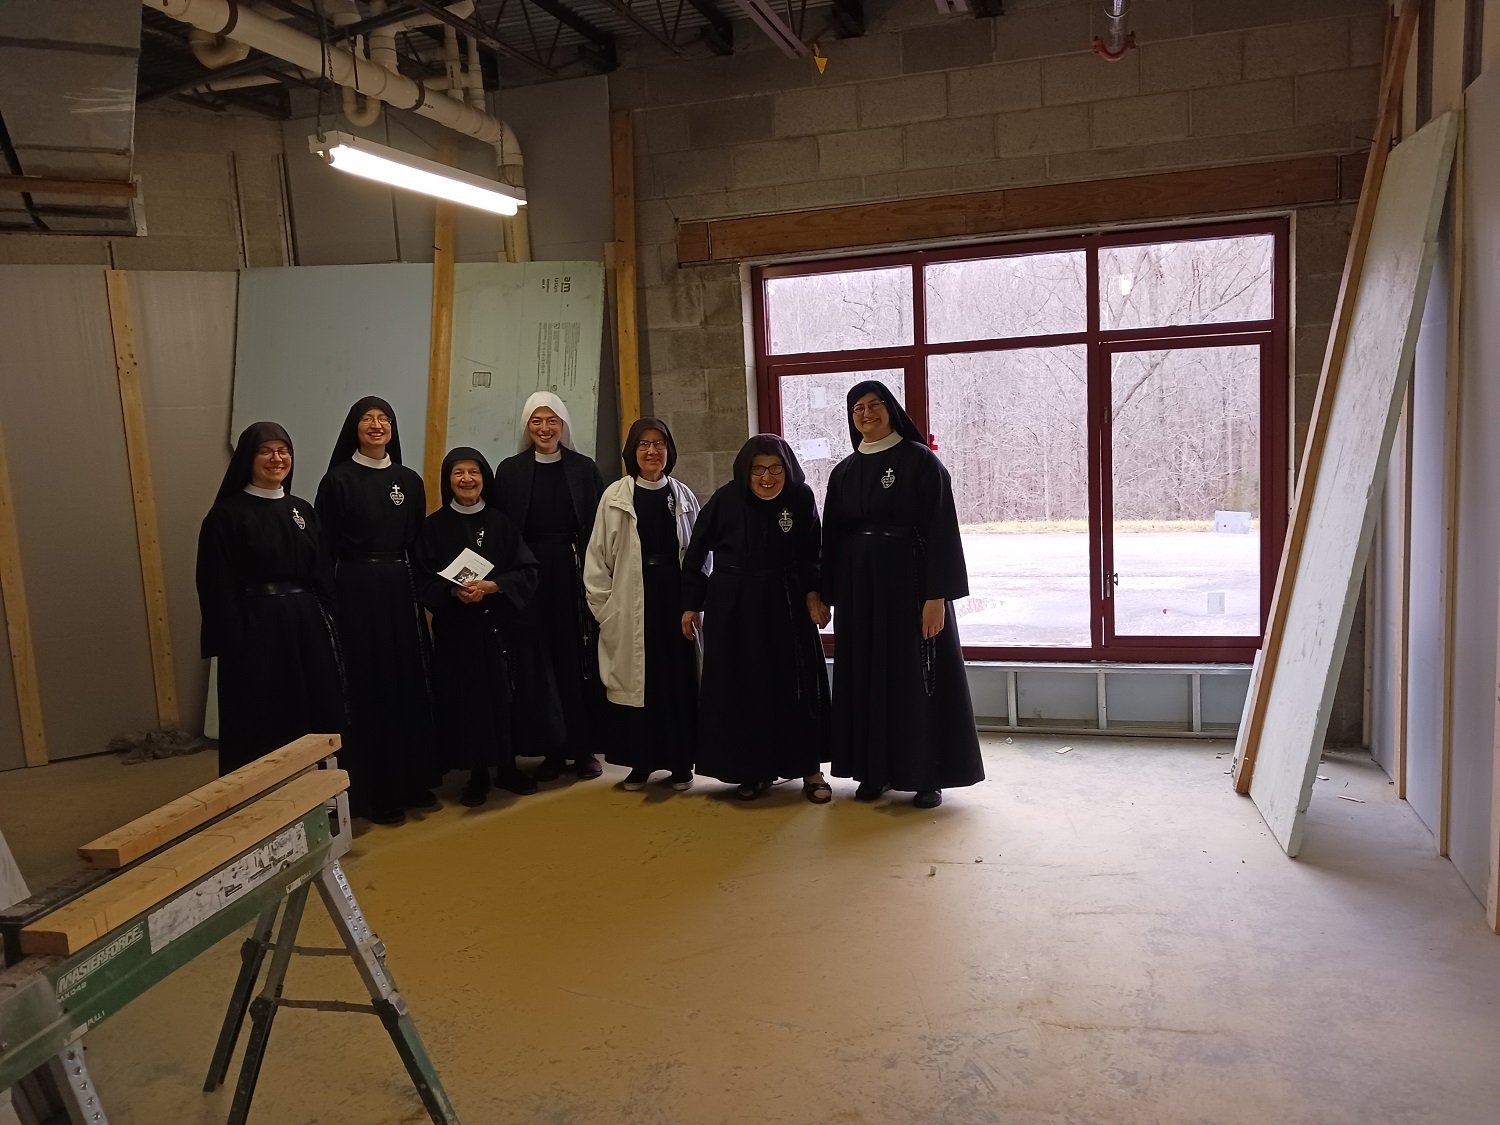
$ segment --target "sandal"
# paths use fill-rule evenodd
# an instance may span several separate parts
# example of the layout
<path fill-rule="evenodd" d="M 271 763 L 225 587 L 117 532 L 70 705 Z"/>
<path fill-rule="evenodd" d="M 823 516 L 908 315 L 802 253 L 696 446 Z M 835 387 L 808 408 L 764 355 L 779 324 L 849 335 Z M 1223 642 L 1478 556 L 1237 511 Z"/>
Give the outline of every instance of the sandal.
<path fill-rule="evenodd" d="M 817 804 L 830 803 L 832 796 L 831 785 L 825 780 L 810 782 L 804 780 L 803 785 L 803 794 L 809 802 Z"/>

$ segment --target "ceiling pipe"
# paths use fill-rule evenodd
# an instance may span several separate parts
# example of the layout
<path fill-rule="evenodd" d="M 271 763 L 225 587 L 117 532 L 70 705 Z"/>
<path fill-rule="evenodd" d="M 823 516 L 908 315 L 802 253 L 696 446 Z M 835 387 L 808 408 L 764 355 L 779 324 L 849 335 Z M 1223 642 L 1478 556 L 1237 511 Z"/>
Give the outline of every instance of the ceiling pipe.
<path fill-rule="evenodd" d="M 249 56 L 251 48 L 247 45 L 222 35 L 214 35 L 195 27 L 189 32 L 188 43 L 194 57 L 203 66 L 210 69 L 218 69 L 244 60 Z"/>
<path fill-rule="evenodd" d="M 1107 61 L 1118 62 L 1135 46 L 1135 33 L 1126 31 L 1126 24 L 1129 14 L 1129 0 L 1106 0 L 1105 7 L 1106 26 L 1104 36 L 1094 38 L 1092 49 L 1094 53 Z"/>

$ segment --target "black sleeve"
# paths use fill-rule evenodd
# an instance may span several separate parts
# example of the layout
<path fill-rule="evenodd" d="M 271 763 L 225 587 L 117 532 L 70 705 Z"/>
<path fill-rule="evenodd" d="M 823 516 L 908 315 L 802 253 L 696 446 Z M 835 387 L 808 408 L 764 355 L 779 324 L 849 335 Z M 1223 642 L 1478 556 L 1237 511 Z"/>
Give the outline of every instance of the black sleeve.
<path fill-rule="evenodd" d="M 438 568 L 452 559 L 441 559 L 440 528 L 442 513 L 442 508 L 425 519 L 413 548 L 412 557 L 418 600 L 436 614 L 455 602 L 451 595 L 454 585 L 437 573 Z"/>
<path fill-rule="evenodd" d="M 513 531 L 514 550 L 510 553 L 510 562 L 505 570 L 493 573 L 488 577 L 498 585 L 501 595 L 517 613 L 529 604 L 539 584 L 540 564 L 518 533 Z"/>
<path fill-rule="evenodd" d="M 833 607 L 837 602 L 839 592 L 835 589 L 838 573 L 838 556 L 844 532 L 841 515 L 842 505 L 841 491 L 845 486 L 843 469 L 847 463 L 847 459 L 832 470 L 825 497 L 822 535 L 821 568 L 819 579 L 820 595 L 825 604 Z"/>
<path fill-rule="evenodd" d="M 923 598 L 953 600 L 967 596 L 969 591 L 963 548 L 949 474 L 938 458 L 930 452 L 925 459 L 919 491 L 921 506 L 919 518 L 925 519 L 925 527 L 921 528 L 926 542 L 926 556 Z"/>
<path fill-rule="evenodd" d="M 318 516 L 324 542 L 330 554 L 336 558 L 340 552 L 339 529 L 344 523 L 345 509 L 342 492 L 334 472 L 330 470 L 320 481 L 312 505 Z"/>
<path fill-rule="evenodd" d="M 203 520 L 200 530 L 196 566 L 196 578 L 201 620 L 200 648 L 202 657 L 209 658 L 236 649 L 243 641 L 243 621 L 240 595 L 233 565 L 234 547 L 231 523 L 222 510 L 215 508 Z"/>
<path fill-rule="evenodd" d="M 308 532 L 312 537 L 316 546 L 316 552 L 312 579 L 315 592 L 327 607 L 332 605 L 336 585 L 335 566 L 334 533 L 330 524 L 313 505 L 308 516 Z"/>
<path fill-rule="evenodd" d="M 822 544 L 821 526 L 815 502 L 811 490 L 803 486 L 798 497 L 797 525 L 798 533 L 794 544 L 798 587 L 798 592 L 804 596 L 819 589 L 821 579 L 820 568 Z"/>
<path fill-rule="evenodd" d="M 681 602 L 683 611 L 700 612 L 705 604 L 709 578 L 705 571 L 705 564 L 718 539 L 718 527 L 724 506 L 717 491 L 701 510 L 695 522 L 690 542 L 682 561 Z"/>

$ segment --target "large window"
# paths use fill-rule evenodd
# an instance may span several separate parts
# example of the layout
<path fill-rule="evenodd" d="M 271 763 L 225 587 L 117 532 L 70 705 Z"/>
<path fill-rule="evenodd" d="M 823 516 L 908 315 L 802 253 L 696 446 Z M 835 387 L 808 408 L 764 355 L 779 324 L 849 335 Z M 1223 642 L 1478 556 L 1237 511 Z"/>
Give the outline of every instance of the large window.
<path fill-rule="evenodd" d="M 833 465 L 851 450 L 843 398 L 855 381 L 874 377 L 888 382 L 951 472 L 972 591 L 956 608 L 967 654 L 980 659 L 1249 660 L 1260 644 L 1285 523 L 1287 279 L 1286 224 L 1274 221 L 1090 236 L 757 269 L 755 290 L 757 365 L 762 426 L 784 434 L 801 458 L 820 501 Z"/>

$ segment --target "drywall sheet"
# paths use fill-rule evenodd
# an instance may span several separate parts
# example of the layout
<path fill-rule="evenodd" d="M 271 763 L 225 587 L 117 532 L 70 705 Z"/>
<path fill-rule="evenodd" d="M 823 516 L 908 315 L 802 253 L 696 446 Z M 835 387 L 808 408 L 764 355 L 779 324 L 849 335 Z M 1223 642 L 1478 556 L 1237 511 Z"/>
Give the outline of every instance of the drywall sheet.
<path fill-rule="evenodd" d="M 432 266 L 423 264 L 299 267 L 246 270 L 240 275 L 232 419 L 229 441 L 251 422 L 264 419 L 282 423 L 292 436 L 295 450 L 294 490 L 311 500 L 324 473 L 339 428 L 353 402 L 366 395 L 379 395 L 391 403 L 399 419 L 404 462 L 420 471 L 423 461 L 432 293 Z"/>
<path fill-rule="evenodd" d="M 104 270 L 97 266 L 0 266 L 0 414 L 3 418 L 49 754 L 54 759 L 101 752 L 114 734 L 156 726 L 155 698 Z"/>
<path fill-rule="evenodd" d="M 533 259 L 540 260 L 601 259 L 604 245 L 614 239 L 608 76 L 597 76 L 511 87 L 504 94 L 504 117 L 517 134 L 525 153 L 525 174 L 529 201 L 527 211 Z M 643 205 L 667 213 L 664 200 Z"/>
<path fill-rule="evenodd" d="M 1500 794 L 1496 794 L 1497 621 L 1500 617 L 1500 572 L 1500 514 L 1495 501 L 1500 492 L 1500 378 L 1500 190 L 1500 90 L 1500 69 L 1492 67 L 1468 89 L 1464 179 L 1465 271 L 1463 293 L 1458 531 L 1449 825 L 1449 855 L 1464 881 L 1482 901 L 1500 863 L 1500 823 Z"/>
<path fill-rule="evenodd" d="M 602 263 L 580 261 L 513 264 L 460 264 L 455 267 L 454 321 L 448 430 L 448 447 L 467 445 L 483 451 L 492 463 L 518 452 L 520 410 L 528 396 L 538 390 L 551 390 L 568 405 L 575 448 L 589 456 L 594 454 L 604 299 Z"/>
<path fill-rule="evenodd" d="M 128 274 L 139 356 L 166 584 L 181 722 L 185 730 L 201 731 L 209 665 L 199 655 L 199 612 L 194 582 L 199 523 L 211 505 L 229 458 L 224 436 L 229 428 L 233 380 L 238 272 L 140 272 Z"/>
<path fill-rule="evenodd" d="M 1457 134 L 1458 116 L 1449 112 L 1394 149 L 1376 203 L 1365 266 L 1355 293 L 1348 344 L 1332 402 L 1327 402 L 1327 441 L 1311 498 L 1307 541 L 1286 594 L 1291 599 L 1278 662 L 1261 689 L 1269 692 L 1250 794 L 1277 840 L 1291 857 L 1300 850 L 1302 824 L 1356 607 L 1402 396 L 1410 373 L 1438 225 Z"/>
<path fill-rule="evenodd" d="M 19 768 L 25 765 L 24 751 L 19 713 L 19 706 L 15 691 L 8 632 L 5 627 L 3 602 L 0 602 L 0 771 Z"/>

